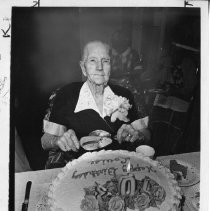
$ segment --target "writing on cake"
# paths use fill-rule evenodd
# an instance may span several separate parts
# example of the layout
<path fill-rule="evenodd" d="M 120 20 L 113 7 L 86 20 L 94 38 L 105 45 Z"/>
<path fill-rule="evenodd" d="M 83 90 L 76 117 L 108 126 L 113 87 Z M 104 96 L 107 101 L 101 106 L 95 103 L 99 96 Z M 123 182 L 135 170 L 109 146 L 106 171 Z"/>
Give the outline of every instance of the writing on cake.
<path fill-rule="evenodd" d="M 112 167 L 110 168 L 106 168 L 98 170 L 93 170 L 81 173 L 77 173 L 77 170 L 74 171 L 72 175 L 72 178 L 75 179 L 79 179 L 83 178 L 86 179 L 88 175 L 92 176 L 93 177 L 100 176 L 101 174 L 105 175 L 109 175 L 112 176 L 116 175 L 116 170 L 119 168 Z"/>
<path fill-rule="evenodd" d="M 104 165 L 115 162 L 120 162 L 122 164 L 126 164 L 128 160 L 129 162 L 130 158 L 131 157 L 114 157 L 116 158 L 104 159 L 99 159 L 90 161 L 90 163 L 91 165 L 100 164 Z"/>
<path fill-rule="evenodd" d="M 105 175 L 116 176 L 116 171 L 119 169 L 116 167 L 111 167 L 109 168 L 105 168 L 98 170 L 92 170 L 80 173 L 79 174 L 77 170 L 74 171 L 72 175 L 72 179 L 82 179 L 82 178 L 86 179 L 88 175 L 89 176 L 96 177 L 96 176 Z M 155 174 L 156 170 L 153 167 L 149 165 L 147 166 L 139 166 L 139 164 L 135 165 L 135 166 L 131 164 L 130 171 L 128 172 L 139 172 L 144 171 L 149 172 L 147 173 L 154 172 Z M 127 165 L 123 165 L 122 168 L 122 170 L 123 172 L 127 172 Z"/>

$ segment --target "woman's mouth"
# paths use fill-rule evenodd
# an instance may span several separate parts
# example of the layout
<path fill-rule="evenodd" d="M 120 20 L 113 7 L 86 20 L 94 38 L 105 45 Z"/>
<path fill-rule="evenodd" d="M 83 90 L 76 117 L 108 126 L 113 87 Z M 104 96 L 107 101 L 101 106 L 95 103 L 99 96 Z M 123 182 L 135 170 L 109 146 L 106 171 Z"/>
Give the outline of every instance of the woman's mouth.
<path fill-rule="evenodd" d="M 91 74 L 92 76 L 96 76 L 103 77 L 106 75 L 104 74 Z"/>

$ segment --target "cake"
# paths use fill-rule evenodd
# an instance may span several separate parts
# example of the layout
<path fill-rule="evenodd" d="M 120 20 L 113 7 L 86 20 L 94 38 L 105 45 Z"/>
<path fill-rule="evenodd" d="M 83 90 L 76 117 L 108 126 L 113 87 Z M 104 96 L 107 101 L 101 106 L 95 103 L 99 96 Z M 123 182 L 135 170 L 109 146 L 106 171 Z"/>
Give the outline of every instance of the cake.
<path fill-rule="evenodd" d="M 180 198 L 181 200 L 180 189 L 169 169 L 165 168 L 158 162 L 142 156 L 135 152 L 121 151 L 107 151 L 103 150 L 98 152 L 87 152 L 78 159 L 68 163 L 57 176 L 50 186 L 48 196 L 48 203 L 51 211 L 57 211 L 113 211 L 130 211 L 134 210 L 143 211 L 153 211 L 157 210 L 162 211 L 174 211 L 179 210 Z"/>
<path fill-rule="evenodd" d="M 178 161 L 175 160 L 170 160 L 170 168 L 169 166 L 171 173 L 172 173 L 176 175 L 177 175 L 177 179 L 181 179 L 183 175 L 183 177 L 185 180 L 187 176 L 187 171 L 188 167 L 186 166 L 184 166 L 176 162 Z M 180 175 L 179 173 L 180 171 Z"/>

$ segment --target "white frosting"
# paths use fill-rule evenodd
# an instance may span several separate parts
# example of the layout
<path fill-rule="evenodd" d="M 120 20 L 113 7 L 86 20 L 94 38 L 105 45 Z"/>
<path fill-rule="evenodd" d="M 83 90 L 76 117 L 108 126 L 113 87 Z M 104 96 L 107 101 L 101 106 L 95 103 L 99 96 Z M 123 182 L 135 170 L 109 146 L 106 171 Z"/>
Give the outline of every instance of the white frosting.
<path fill-rule="evenodd" d="M 52 211 L 61 210 L 66 211 L 70 210 L 73 211 L 82 210 L 80 208 L 82 201 L 86 195 L 84 189 L 85 188 L 95 187 L 97 183 L 103 188 L 105 183 L 114 178 L 118 178 L 118 181 L 123 181 L 124 177 L 134 176 L 136 181 L 144 181 L 145 176 L 163 188 L 165 192 L 164 200 L 154 208 L 150 206 L 144 210 L 147 211 L 153 211 L 157 210 L 172 211 L 177 211 L 181 199 L 180 190 L 173 176 L 168 169 L 164 167 L 158 162 L 142 156 L 134 152 L 122 151 L 107 151 L 103 150 L 99 152 L 86 153 L 78 159 L 68 163 L 62 170 L 54 181 L 53 181 L 48 194 L 49 200 L 48 202 Z M 131 168 L 129 174 L 127 170 L 128 163 L 130 163 Z M 135 210 L 127 208 L 127 210 Z"/>

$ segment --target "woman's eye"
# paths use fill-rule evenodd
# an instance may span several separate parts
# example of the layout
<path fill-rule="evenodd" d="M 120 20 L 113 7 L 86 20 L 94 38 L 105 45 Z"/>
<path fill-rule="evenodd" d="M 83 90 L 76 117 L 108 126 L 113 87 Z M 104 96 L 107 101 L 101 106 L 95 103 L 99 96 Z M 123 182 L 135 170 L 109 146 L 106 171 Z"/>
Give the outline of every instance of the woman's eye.
<path fill-rule="evenodd" d="M 103 60 L 104 63 L 110 63 L 110 60 L 108 59 Z"/>

